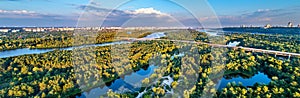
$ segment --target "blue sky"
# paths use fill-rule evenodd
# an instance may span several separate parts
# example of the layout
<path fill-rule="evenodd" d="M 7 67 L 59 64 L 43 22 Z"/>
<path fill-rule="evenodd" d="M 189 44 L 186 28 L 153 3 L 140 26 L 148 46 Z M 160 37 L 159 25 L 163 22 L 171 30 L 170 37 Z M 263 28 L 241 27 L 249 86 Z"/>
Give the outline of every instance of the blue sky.
<path fill-rule="evenodd" d="M 295 23 L 293 24 L 300 24 L 300 0 L 198 0 L 181 0 L 180 4 L 176 4 L 175 0 L 129 0 L 129 2 L 125 2 L 125 0 L 70 0 L 0 0 L 0 26 L 74 26 L 78 25 L 83 26 L 155 26 L 200 26 L 206 23 L 208 27 L 213 27 L 219 24 L 223 26 L 232 26 L 247 25 L 262 26 L 269 23 L 275 25 L 285 25 L 290 21 Z M 185 6 L 192 6 L 193 9 L 189 9 Z M 197 11 L 195 15 L 192 11 Z M 207 5 L 203 3 L 207 1 Z M 219 23 L 215 22 L 219 20 Z"/>

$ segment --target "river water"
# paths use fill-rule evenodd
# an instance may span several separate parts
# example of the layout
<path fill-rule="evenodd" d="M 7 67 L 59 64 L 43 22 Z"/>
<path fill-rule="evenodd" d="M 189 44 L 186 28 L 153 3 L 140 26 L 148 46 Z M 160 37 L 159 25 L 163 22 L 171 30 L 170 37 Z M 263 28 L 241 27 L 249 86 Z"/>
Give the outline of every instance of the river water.
<path fill-rule="evenodd" d="M 106 46 L 120 44 L 127 44 L 132 42 L 124 41 L 120 41 L 118 42 L 114 42 L 99 44 L 95 44 L 87 45 L 77 46 L 64 48 L 60 48 L 44 49 L 32 49 L 26 48 L 11 50 L 1 51 L 0 54 L 0 58 L 4 58 L 18 56 L 29 54 L 39 54 L 49 52 L 56 50 L 73 50 L 75 48 L 93 47 L 102 46 Z M 143 38 L 159 38 L 167 36 L 163 33 L 165 32 L 155 32 L 157 33 L 153 33 Z"/>
<path fill-rule="evenodd" d="M 166 36 L 164 32 L 155 32 L 157 33 L 153 33 L 149 35 L 148 35 L 145 37 L 143 38 L 158 38 L 165 37 Z"/>
<path fill-rule="evenodd" d="M 75 48 L 93 47 L 102 46 L 106 46 L 120 44 L 127 44 L 132 42 L 124 41 L 120 41 L 118 42 L 114 42 L 99 44 L 95 44 L 87 45 L 77 46 L 64 48 L 60 48 L 44 49 L 33 49 L 25 48 L 12 50 L 2 51 L 0 53 L 0 58 L 4 58 L 18 56 L 29 54 L 39 54 L 49 52 L 56 50 L 73 50 Z M 159 38 L 164 37 L 166 36 L 164 32 L 155 32 L 157 33 L 153 33 L 149 35 L 143 38 Z M 239 44 L 239 42 L 232 42 L 231 44 L 231 42 L 227 45 L 231 46 L 235 46 Z"/>
<path fill-rule="evenodd" d="M 120 44 L 124 44 L 129 43 L 131 42 L 122 41 L 118 41 L 120 42 L 114 42 L 108 43 L 98 44 L 86 45 L 71 47 L 64 48 L 60 48 L 44 49 L 32 49 L 26 48 L 11 50 L 4 51 L 0 52 L 0 58 L 4 58 L 18 56 L 29 54 L 39 54 L 49 52 L 56 50 L 73 50 L 75 48 L 93 47 L 102 46 L 106 46 Z"/>
<path fill-rule="evenodd" d="M 110 89 L 111 89 L 115 92 L 121 93 L 124 92 L 129 91 L 134 92 L 139 91 L 142 83 L 140 82 L 146 78 L 150 77 L 154 71 L 157 66 L 151 65 L 146 70 L 142 69 L 138 70 L 140 71 L 133 72 L 129 75 L 125 75 L 123 79 L 121 78 L 114 80 L 110 85 L 106 85 L 103 87 L 97 87 L 89 91 L 84 92 L 80 95 L 82 96 L 75 96 L 78 98 L 95 98 L 100 96 L 101 95 L 106 94 L 106 92 Z M 118 42 L 114 42 L 99 44 L 86 45 L 70 47 L 66 48 L 62 48 L 44 49 L 32 49 L 26 48 L 11 50 L 4 51 L 0 52 L 0 58 L 4 58 L 18 56 L 29 54 L 39 54 L 49 52 L 56 50 L 72 50 L 76 48 L 93 47 L 102 46 L 106 46 L 120 44 L 127 44 L 132 42 L 124 41 L 120 41 Z M 164 32 L 155 32 L 157 33 L 153 33 L 143 38 L 159 38 L 164 37 L 166 36 Z"/>
<path fill-rule="evenodd" d="M 84 92 L 81 96 L 77 96 L 77 97 L 82 98 L 88 97 L 89 98 L 99 97 L 99 96 L 104 94 L 109 90 L 107 89 L 111 89 L 115 92 L 119 92 L 121 93 L 124 91 L 138 91 L 140 88 L 141 81 L 146 78 L 150 76 L 154 71 L 156 67 L 157 66 L 151 65 L 146 70 L 142 69 L 136 72 L 130 73 L 132 74 L 125 76 L 123 80 L 122 78 L 116 80 L 110 85 L 102 87 L 102 88 L 98 87 L 93 89 L 88 92 Z M 106 46 L 120 44 L 127 44 L 132 42 L 125 41 L 121 41 L 119 42 L 114 42 L 101 44 L 85 45 L 73 47 L 64 48 L 44 49 L 31 49 L 27 48 L 11 50 L 4 51 L 0 52 L 0 58 L 4 58 L 18 56 L 29 54 L 39 54 L 49 52 L 56 50 L 72 50 L 75 48 L 91 47 L 96 46 Z M 228 83 L 235 82 L 237 83 L 240 82 L 245 86 L 253 86 L 256 82 L 263 83 L 268 83 L 271 81 L 266 75 L 262 73 L 259 73 L 254 76 L 250 78 L 247 79 L 240 77 L 229 79 L 222 78 L 222 79 L 219 83 L 219 88 L 225 88 Z M 144 37 L 145 38 L 159 38 L 167 36 L 162 32 L 157 32 Z M 236 46 L 241 42 L 231 42 L 226 45 L 230 46 Z M 185 54 L 180 54 L 177 56 L 182 56 Z M 174 58 L 173 55 L 172 58 Z"/>

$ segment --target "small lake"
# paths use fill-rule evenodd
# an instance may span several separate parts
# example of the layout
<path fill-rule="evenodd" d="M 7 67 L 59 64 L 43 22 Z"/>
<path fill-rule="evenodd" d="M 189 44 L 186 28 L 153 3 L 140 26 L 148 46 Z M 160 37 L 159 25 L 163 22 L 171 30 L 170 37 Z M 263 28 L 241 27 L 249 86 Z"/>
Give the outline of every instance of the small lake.
<path fill-rule="evenodd" d="M 238 45 L 239 44 L 241 43 L 237 41 L 233 41 L 235 42 L 230 42 L 226 45 L 229 46 L 234 47 Z"/>
<path fill-rule="evenodd" d="M 223 78 L 220 80 L 218 89 L 221 89 L 226 87 L 228 83 L 236 82 L 234 83 L 238 84 L 240 81 L 243 85 L 244 86 L 252 86 L 256 83 L 259 83 L 268 84 L 271 80 L 266 74 L 259 72 L 260 73 L 256 74 L 250 78 L 245 78 L 241 77 L 241 76 L 230 79 L 227 79 Z"/>
<path fill-rule="evenodd" d="M 151 76 L 156 68 L 157 68 L 157 66 L 151 65 L 146 70 L 142 69 L 141 69 L 138 71 L 134 72 L 129 75 L 126 75 L 123 80 L 122 78 L 117 79 L 109 85 L 101 88 L 99 87 L 93 89 L 88 92 L 83 92 L 81 96 L 76 96 L 76 98 L 97 98 L 102 95 L 106 94 L 106 92 L 110 89 L 112 89 L 114 92 L 121 93 L 128 91 L 132 92 L 139 91 L 142 83 L 142 80 Z"/>
<path fill-rule="evenodd" d="M 150 65 L 146 70 L 144 69 L 140 69 L 139 71 L 133 72 L 129 75 L 125 75 L 125 76 L 126 77 L 117 79 L 109 85 L 105 85 L 107 86 L 101 88 L 99 87 L 93 89 L 88 92 L 84 92 L 81 96 L 75 96 L 78 98 L 96 98 L 107 93 L 108 90 L 110 89 L 116 93 L 123 93 L 127 91 L 130 92 L 138 92 L 142 86 L 142 80 L 146 79 L 144 78 L 148 78 L 155 72 L 153 71 L 159 67 L 160 66 Z M 168 80 L 164 80 L 163 83 L 170 86 L 173 81 L 173 79 L 169 76 L 164 77 Z M 186 54 L 182 53 L 178 53 L 180 54 L 175 54 L 170 58 L 174 59 L 174 57 L 182 57 Z M 139 96 L 141 96 L 145 93 L 141 92 L 140 91 Z M 139 98 L 138 96 L 137 98 Z"/>
<path fill-rule="evenodd" d="M 176 57 L 183 57 L 185 55 L 184 52 L 183 53 L 175 54 L 172 56 L 171 55 L 171 60 L 172 60 Z"/>

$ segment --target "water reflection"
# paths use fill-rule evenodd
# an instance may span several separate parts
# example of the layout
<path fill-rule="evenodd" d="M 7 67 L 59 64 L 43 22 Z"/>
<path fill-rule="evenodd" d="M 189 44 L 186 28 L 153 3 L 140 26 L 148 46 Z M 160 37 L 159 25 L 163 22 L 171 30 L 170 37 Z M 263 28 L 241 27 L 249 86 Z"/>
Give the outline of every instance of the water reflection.
<path fill-rule="evenodd" d="M 73 50 L 75 48 L 93 47 L 102 46 L 106 46 L 120 44 L 127 44 L 132 42 L 122 41 L 118 41 L 120 42 L 113 42 L 100 44 L 96 44 L 86 45 L 78 46 L 63 48 L 59 48 L 43 49 L 35 49 L 25 48 L 12 50 L 2 51 L 0 53 L 0 58 L 4 58 L 17 56 L 29 54 L 39 54 L 49 52 L 56 50 Z M 157 33 L 153 33 L 143 38 L 159 38 L 164 37 L 166 36 L 164 32 L 155 32 Z"/>
<path fill-rule="evenodd" d="M 149 35 L 148 35 L 145 37 L 143 38 L 158 38 L 165 37 L 166 36 L 164 32 L 156 32 L 158 33 L 153 33 Z"/>
<path fill-rule="evenodd" d="M 16 56 L 30 54 L 37 54 L 49 52 L 55 50 L 53 49 L 36 49 L 22 48 L 24 49 L 9 50 L 0 52 L 0 58 L 3 58 Z"/>
<path fill-rule="evenodd" d="M 75 48 L 93 47 L 102 46 L 107 46 L 111 45 L 124 44 L 131 43 L 129 42 L 124 41 L 120 41 L 118 42 L 113 42 L 109 43 L 97 44 L 86 45 L 78 46 L 63 48 L 59 48 L 45 49 L 35 49 L 25 48 L 21 49 L 9 50 L 0 52 L 0 58 L 4 58 L 17 56 L 29 54 L 39 54 L 49 52 L 56 50 L 73 50 Z"/>
<path fill-rule="evenodd" d="M 229 46 L 234 47 L 240 44 L 240 42 L 236 41 L 232 42 L 230 42 L 226 45 Z"/>
<path fill-rule="evenodd" d="M 209 29 L 205 30 L 201 29 L 196 30 L 199 32 L 204 32 L 211 36 L 219 36 L 225 32 L 221 29 Z"/>
<path fill-rule="evenodd" d="M 106 92 L 110 89 L 112 89 L 114 92 L 119 93 L 130 92 L 134 92 L 139 91 L 142 83 L 142 80 L 151 76 L 156 68 L 158 67 L 156 66 L 152 65 L 145 69 L 141 69 L 138 71 L 134 72 L 129 75 L 127 75 L 123 78 L 116 79 L 115 81 L 106 84 L 106 86 L 102 87 L 98 87 L 93 89 L 88 92 L 84 92 L 80 95 L 82 96 L 75 96 L 78 98 L 95 98 L 100 96 L 106 94 Z"/>
<path fill-rule="evenodd" d="M 226 78 L 222 78 L 222 80 L 220 80 L 219 85 L 219 89 L 225 88 L 226 87 L 228 83 L 232 83 L 233 82 L 237 83 L 241 82 L 243 85 L 244 86 L 252 86 L 256 83 L 259 83 L 268 84 L 271 80 L 266 74 L 259 72 L 260 73 L 256 74 L 250 78 L 244 77 L 245 76 L 240 76 L 233 78 L 230 79 L 228 76 L 226 80 Z"/>

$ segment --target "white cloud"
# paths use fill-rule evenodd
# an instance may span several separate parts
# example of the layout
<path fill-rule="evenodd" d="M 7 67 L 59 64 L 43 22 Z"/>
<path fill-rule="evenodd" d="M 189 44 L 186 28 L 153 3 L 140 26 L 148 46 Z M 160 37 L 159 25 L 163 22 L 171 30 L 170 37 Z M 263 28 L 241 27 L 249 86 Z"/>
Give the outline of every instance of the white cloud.
<path fill-rule="evenodd" d="M 0 14 L 34 14 L 36 13 L 32 11 L 22 10 L 0 10 Z"/>
<path fill-rule="evenodd" d="M 257 12 L 266 12 L 270 11 L 270 9 L 258 9 Z"/>
<path fill-rule="evenodd" d="M 272 18 L 260 18 L 258 21 L 265 22 L 263 21 L 268 22 L 272 21 Z"/>
<path fill-rule="evenodd" d="M 162 11 L 156 10 L 153 8 L 139 8 L 141 9 L 137 9 L 133 11 L 126 10 L 125 12 L 131 14 L 136 14 L 134 15 L 141 14 L 151 14 L 154 15 L 152 14 L 156 15 L 165 16 L 169 16 L 169 14 L 165 13 L 160 12 Z"/>
<path fill-rule="evenodd" d="M 225 26 L 238 26 L 243 24 L 246 25 L 250 25 L 263 26 L 263 25 L 268 23 L 275 24 L 285 24 L 289 21 L 291 21 L 295 23 L 299 22 L 298 18 L 296 17 L 299 17 L 299 14 L 295 13 L 296 9 L 293 9 L 285 8 L 283 9 L 257 9 L 256 11 L 248 12 L 244 12 L 237 15 L 220 15 L 217 17 L 213 16 L 205 17 L 201 17 L 200 20 L 205 22 L 209 22 L 213 21 L 217 19 Z M 299 8 L 298 9 L 299 11 Z"/>
<path fill-rule="evenodd" d="M 52 14 L 48 14 L 38 13 L 33 11 L 23 10 L 1 10 L 0 8 L 0 18 L 18 19 L 54 19 L 58 20 L 62 19 L 60 20 L 71 19 L 76 19 L 77 21 L 77 16 L 79 15 L 75 16 L 65 16 Z"/>

